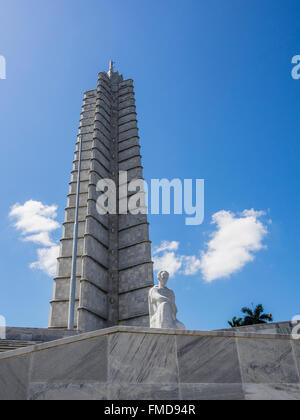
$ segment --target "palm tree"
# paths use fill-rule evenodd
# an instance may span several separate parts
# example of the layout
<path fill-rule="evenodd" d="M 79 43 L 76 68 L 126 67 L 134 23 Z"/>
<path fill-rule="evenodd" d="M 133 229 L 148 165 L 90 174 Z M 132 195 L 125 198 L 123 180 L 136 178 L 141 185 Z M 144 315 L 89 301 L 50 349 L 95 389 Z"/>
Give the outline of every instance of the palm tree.
<path fill-rule="evenodd" d="M 251 309 L 247 307 L 242 308 L 242 311 L 245 315 L 243 322 L 243 325 L 247 325 L 264 324 L 268 322 L 272 322 L 273 320 L 272 314 L 265 314 L 264 311 L 262 304 L 258 304 L 255 308 Z"/>
<path fill-rule="evenodd" d="M 232 328 L 239 327 L 243 325 L 243 319 L 241 318 L 237 318 L 236 316 L 234 317 L 233 317 L 232 321 L 228 321 L 228 323 Z"/>

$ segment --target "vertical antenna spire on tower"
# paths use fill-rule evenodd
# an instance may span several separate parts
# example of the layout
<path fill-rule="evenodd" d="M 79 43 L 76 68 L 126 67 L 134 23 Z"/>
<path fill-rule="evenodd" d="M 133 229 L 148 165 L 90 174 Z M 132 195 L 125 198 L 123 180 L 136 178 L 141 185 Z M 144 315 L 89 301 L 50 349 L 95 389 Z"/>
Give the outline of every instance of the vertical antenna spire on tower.
<path fill-rule="evenodd" d="M 110 60 L 109 67 L 108 76 L 111 77 L 111 76 L 114 72 L 114 61 L 112 60 Z"/>

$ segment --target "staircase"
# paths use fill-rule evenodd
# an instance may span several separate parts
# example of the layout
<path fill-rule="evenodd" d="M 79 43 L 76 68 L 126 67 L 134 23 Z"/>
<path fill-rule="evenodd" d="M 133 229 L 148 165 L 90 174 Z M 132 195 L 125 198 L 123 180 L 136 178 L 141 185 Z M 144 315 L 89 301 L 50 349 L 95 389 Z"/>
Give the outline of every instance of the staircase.
<path fill-rule="evenodd" d="M 27 341 L 20 341 L 4 340 L 0 340 L 0 353 L 2 352 L 6 352 L 12 350 L 14 350 L 26 347 L 36 345 L 34 344 L 38 344 L 41 342 Z"/>

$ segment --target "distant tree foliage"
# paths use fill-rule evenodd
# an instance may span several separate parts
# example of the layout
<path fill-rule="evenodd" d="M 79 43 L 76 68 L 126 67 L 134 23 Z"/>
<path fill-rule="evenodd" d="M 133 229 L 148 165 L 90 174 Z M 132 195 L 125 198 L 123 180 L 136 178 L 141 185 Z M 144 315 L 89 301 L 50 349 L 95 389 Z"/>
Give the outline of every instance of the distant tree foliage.
<path fill-rule="evenodd" d="M 243 319 L 241 318 L 233 317 L 231 321 L 228 321 L 228 323 L 232 328 L 239 327 L 243 325 Z"/>
<path fill-rule="evenodd" d="M 255 325 L 259 324 L 263 324 L 274 321 L 273 320 L 273 318 L 272 314 L 268 314 L 264 313 L 264 309 L 262 304 L 258 304 L 257 306 L 252 308 L 252 309 L 248 307 L 243 307 L 241 311 L 244 314 L 244 318 L 233 317 L 232 321 L 228 321 L 228 324 L 233 328 L 243 326 Z"/>

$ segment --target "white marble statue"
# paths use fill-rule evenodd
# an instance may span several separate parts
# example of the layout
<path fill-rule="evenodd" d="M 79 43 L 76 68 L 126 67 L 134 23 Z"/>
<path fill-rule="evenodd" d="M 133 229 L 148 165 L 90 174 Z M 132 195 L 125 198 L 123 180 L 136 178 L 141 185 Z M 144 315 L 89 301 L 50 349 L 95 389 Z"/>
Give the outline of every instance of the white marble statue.
<path fill-rule="evenodd" d="M 177 320 L 176 316 L 178 311 L 175 302 L 175 296 L 174 292 L 170 289 L 166 287 L 169 277 L 169 273 L 166 271 L 160 271 L 158 274 L 158 279 L 159 285 L 153 287 L 149 292 L 149 302 L 150 324 L 150 328 L 177 329 L 185 329 L 184 324 Z"/>

